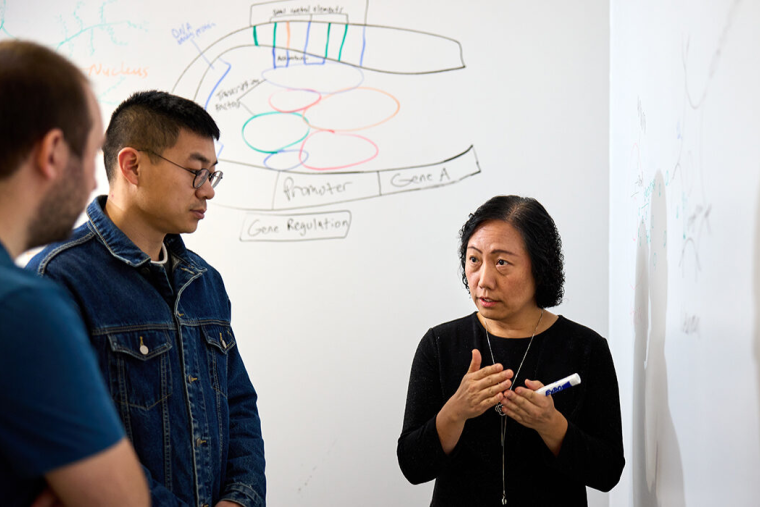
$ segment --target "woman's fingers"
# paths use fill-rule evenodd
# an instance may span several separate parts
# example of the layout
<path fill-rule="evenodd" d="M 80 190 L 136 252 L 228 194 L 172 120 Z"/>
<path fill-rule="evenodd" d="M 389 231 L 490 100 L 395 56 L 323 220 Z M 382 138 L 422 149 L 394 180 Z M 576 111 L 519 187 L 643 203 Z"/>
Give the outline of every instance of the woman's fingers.
<path fill-rule="evenodd" d="M 485 380 L 490 377 L 503 371 L 503 366 L 498 363 L 493 365 L 492 365 L 481 368 L 474 372 L 468 372 L 468 374 L 473 381 L 481 381 Z"/>
<path fill-rule="evenodd" d="M 485 390 L 492 386 L 502 384 L 506 382 L 511 379 L 512 375 L 512 370 L 507 370 L 503 371 L 499 370 L 488 375 L 477 381 L 477 388 L 481 390 Z"/>
<path fill-rule="evenodd" d="M 481 404 L 482 408 L 481 413 L 499 403 L 503 402 L 504 398 L 503 392 L 498 391 L 494 396 L 486 398 Z"/>
<path fill-rule="evenodd" d="M 498 372 L 500 373 L 493 374 L 471 385 L 471 392 L 475 403 L 480 404 L 482 401 L 487 400 L 499 394 L 508 389 L 511 382 L 507 372 Z"/>
<path fill-rule="evenodd" d="M 554 407 L 551 397 L 541 396 L 535 393 L 532 389 L 528 389 L 520 387 L 515 391 L 510 391 L 506 393 L 503 404 L 507 414 L 515 420 L 528 427 L 534 428 L 542 424 L 551 417 Z"/>
<path fill-rule="evenodd" d="M 514 374 L 511 369 L 505 370 L 501 364 L 495 364 L 480 368 L 482 357 L 478 349 L 473 349 L 471 361 L 467 372 L 463 377 L 458 391 L 454 396 L 454 402 L 458 413 L 466 419 L 479 416 L 486 410 L 505 399 L 505 393 L 512 385 L 511 380 Z"/>
<path fill-rule="evenodd" d="M 480 370 L 481 361 L 482 361 L 481 355 L 478 349 L 471 350 L 472 356 L 471 362 L 468 369 L 468 373 L 474 373 Z"/>
<path fill-rule="evenodd" d="M 473 372 L 468 372 L 463 378 L 459 390 L 456 395 L 460 413 L 467 419 L 478 416 L 488 409 L 504 399 L 504 393 L 511 384 L 511 378 L 513 374 L 511 370 L 502 371 L 501 365 L 492 365 Z"/>

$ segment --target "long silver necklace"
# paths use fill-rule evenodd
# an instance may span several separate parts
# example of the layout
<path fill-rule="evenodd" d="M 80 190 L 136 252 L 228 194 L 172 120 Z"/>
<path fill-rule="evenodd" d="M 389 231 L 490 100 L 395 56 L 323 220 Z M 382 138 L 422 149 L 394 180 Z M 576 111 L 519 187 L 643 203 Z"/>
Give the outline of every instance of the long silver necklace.
<path fill-rule="evenodd" d="M 494 408 L 496 412 L 500 415 L 501 427 L 500 435 L 502 455 L 502 505 L 507 505 L 505 481 L 505 445 L 506 425 L 507 419 L 506 414 L 503 410 L 501 401 Z M 520 363 L 509 390 L 513 390 L 517 379 L 532 344 L 534 338 L 543 316 L 544 311 L 542 307 L 538 321 L 535 327 L 528 346 Z M 496 364 L 491 345 L 487 321 L 484 317 L 484 322 L 489 350 L 492 360 L 492 364 Z"/>

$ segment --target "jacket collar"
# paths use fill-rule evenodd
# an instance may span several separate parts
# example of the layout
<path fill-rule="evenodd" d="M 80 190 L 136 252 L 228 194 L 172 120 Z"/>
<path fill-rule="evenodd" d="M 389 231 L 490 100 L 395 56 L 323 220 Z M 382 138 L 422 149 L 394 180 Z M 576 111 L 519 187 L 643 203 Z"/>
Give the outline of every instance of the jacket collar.
<path fill-rule="evenodd" d="M 103 243 L 112 255 L 131 266 L 137 267 L 150 262 L 150 257 L 136 246 L 111 220 L 105 213 L 104 209 L 107 199 L 107 195 L 102 195 L 95 198 L 89 205 L 86 211 L 89 221 L 87 225 L 90 229 Z M 183 261 L 191 265 L 193 264 L 188 257 L 184 243 L 179 235 L 166 235 L 165 242 L 168 250 Z"/>

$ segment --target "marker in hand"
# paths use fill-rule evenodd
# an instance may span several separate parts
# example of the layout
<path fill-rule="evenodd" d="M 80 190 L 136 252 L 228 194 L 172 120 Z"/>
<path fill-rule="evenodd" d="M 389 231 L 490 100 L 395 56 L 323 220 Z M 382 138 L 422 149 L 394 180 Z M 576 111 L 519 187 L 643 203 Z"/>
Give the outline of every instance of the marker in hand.
<path fill-rule="evenodd" d="M 535 391 L 538 394 L 547 396 L 552 395 L 567 388 L 577 385 L 581 383 L 581 377 L 576 373 L 569 376 L 545 386 Z"/>

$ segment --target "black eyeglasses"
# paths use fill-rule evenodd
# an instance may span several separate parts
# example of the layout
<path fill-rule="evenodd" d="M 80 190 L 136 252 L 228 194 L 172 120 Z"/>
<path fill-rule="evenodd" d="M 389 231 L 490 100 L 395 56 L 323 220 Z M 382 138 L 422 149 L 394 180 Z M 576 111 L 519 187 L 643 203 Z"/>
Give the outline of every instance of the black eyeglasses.
<path fill-rule="evenodd" d="M 218 170 L 213 172 L 206 168 L 197 169 L 193 169 L 182 166 L 150 150 L 141 150 L 139 149 L 136 151 L 149 153 L 158 157 L 170 163 L 195 175 L 193 182 L 193 188 L 198 189 L 208 180 L 210 183 L 212 188 L 216 187 L 223 177 L 223 172 Z"/>

